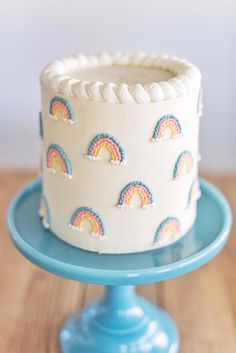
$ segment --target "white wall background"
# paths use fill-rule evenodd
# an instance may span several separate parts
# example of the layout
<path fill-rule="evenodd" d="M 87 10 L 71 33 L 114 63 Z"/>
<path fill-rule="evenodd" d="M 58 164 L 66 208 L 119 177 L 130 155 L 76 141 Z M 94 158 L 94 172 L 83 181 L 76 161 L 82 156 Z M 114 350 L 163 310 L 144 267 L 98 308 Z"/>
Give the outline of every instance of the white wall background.
<path fill-rule="evenodd" d="M 38 131 L 38 112 L 40 108 L 40 92 L 38 80 L 40 70 L 50 59 L 82 51 L 88 53 L 121 50 L 127 52 L 142 51 L 173 54 L 184 57 L 198 65 L 203 75 L 203 83 L 205 107 L 201 123 L 201 153 L 204 157 L 200 165 L 203 170 L 232 172 L 236 170 L 236 0 L 230 0 L 171 0 L 73 0 L 42 0 L 38 1 L 22 0 L 9 0 L 0 2 L 0 87 L 1 91 L 0 138 L 0 166 L 9 167 L 35 167 L 38 163 L 39 148 Z"/>

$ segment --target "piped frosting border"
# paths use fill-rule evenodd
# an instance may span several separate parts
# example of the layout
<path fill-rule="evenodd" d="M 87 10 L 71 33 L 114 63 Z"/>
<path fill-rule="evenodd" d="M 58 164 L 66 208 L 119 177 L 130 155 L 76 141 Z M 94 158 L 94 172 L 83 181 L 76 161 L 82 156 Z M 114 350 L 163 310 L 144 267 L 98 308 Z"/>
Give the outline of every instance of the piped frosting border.
<path fill-rule="evenodd" d="M 49 63 L 42 72 L 40 78 L 41 84 L 51 90 L 67 97 L 75 97 L 96 102 L 123 103 L 139 103 L 137 104 L 156 102 L 179 97 L 189 94 L 195 89 L 199 90 L 201 78 L 201 74 L 197 67 L 183 59 L 173 56 L 164 55 L 160 56 L 142 53 L 131 55 L 127 55 L 119 53 L 111 54 L 104 53 L 99 55 L 89 55 L 79 54 L 64 58 L 60 58 Z M 126 66 L 133 66 L 157 68 L 169 71 L 176 76 L 165 81 L 155 82 L 144 84 L 137 83 L 129 85 L 124 83 L 116 84 L 112 82 L 106 83 L 98 81 L 92 82 L 76 79 L 67 75 L 68 71 L 90 67 L 109 66 L 113 65 Z"/>

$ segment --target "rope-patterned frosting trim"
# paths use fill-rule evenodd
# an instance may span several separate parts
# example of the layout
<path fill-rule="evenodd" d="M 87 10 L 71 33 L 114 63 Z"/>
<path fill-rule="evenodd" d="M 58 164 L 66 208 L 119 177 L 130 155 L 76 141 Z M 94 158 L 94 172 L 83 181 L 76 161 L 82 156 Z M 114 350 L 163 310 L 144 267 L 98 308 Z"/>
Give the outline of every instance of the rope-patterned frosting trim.
<path fill-rule="evenodd" d="M 106 53 L 94 56 L 95 55 L 88 56 L 80 54 L 65 58 L 60 58 L 49 63 L 44 69 L 41 74 L 40 80 L 42 85 L 53 91 L 64 95 L 97 102 L 122 103 L 146 103 L 164 101 L 162 100 L 176 98 L 190 93 L 195 89 L 199 89 L 201 79 L 201 75 L 198 69 L 190 63 L 182 59 L 165 55 L 161 56 L 142 53 L 131 55 L 126 55 L 118 53 L 112 55 Z M 155 82 L 150 82 L 146 84 L 137 83 L 129 85 L 125 83 L 117 84 L 110 82 L 106 83 L 98 81 L 92 82 L 76 79 L 69 75 L 68 72 L 89 67 L 112 66 L 112 65 L 121 66 L 133 66 L 157 68 L 173 73 L 174 77 L 165 81 Z"/>

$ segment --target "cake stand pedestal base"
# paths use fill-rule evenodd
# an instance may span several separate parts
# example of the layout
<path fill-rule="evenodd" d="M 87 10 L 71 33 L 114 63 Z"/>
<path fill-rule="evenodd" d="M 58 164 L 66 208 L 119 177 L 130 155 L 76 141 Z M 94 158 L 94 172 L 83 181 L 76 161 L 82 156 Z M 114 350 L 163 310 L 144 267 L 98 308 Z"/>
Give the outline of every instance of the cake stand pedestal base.
<path fill-rule="evenodd" d="M 184 274 L 193 271 L 214 258 L 224 246 L 227 241 L 232 222 L 231 212 L 227 201 L 221 193 L 212 185 L 201 179 L 201 186 L 202 196 L 198 203 L 197 216 L 196 222 L 190 231 L 177 242 L 163 248 L 141 253 L 125 254 L 120 255 L 92 253 L 72 246 L 62 241 L 49 231 L 43 228 L 42 223 L 38 216 L 38 210 L 41 193 L 41 182 L 38 180 L 25 187 L 16 197 L 11 205 L 8 216 L 8 225 L 12 239 L 16 246 L 23 255 L 36 265 L 56 275 L 77 281 L 105 285 L 107 289 L 104 298 L 96 301 L 80 312 L 73 314 L 64 325 L 60 334 L 61 353 L 178 353 L 179 337 L 175 324 L 165 312 L 135 294 L 133 285 L 164 281 Z"/>
<path fill-rule="evenodd" d="M 179 344 L 179 337 L 177 329 L 171 318 L 162 310 L 154 306 L 144 299 L 136 295 L 133 286 L 108 286 L 104 298 L 93 303 L 80 312 L 74 313 L 65 324 L 60 334 L 61 352 L 66 353 L 123 353 L 127 352 L 138 353 L 177 353 Z"/>

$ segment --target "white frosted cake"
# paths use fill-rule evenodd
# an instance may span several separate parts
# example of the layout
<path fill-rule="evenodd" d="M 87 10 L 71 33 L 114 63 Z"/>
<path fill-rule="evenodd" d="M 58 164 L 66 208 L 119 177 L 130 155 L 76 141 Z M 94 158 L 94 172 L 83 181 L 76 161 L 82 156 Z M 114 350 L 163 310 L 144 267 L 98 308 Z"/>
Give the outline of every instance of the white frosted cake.
<path fill-rule="evenodd" d="M 124 55 L 120 54 L 111 55 L 105 54 L 94 56 L 77 55 L 52 61 L 41 73 L 42 101 L 42 109 L 40 115 L 40 133 L 42 141 L 41 161 L 42 193 L 40 212 L 44 226 L 64 241 L 82 249 L 103 253 L 131 253 L 145 251 L 168 245 L 184 236 L 193 225 L 196 217 L 196 203 L 200 195 L 198 180 L 198 164 L 199 118 L 201 114 L 201 76 L 199 70 L 193 65 L 184 60 L 175 57 L 140 54 L 134 55 Z"/>

